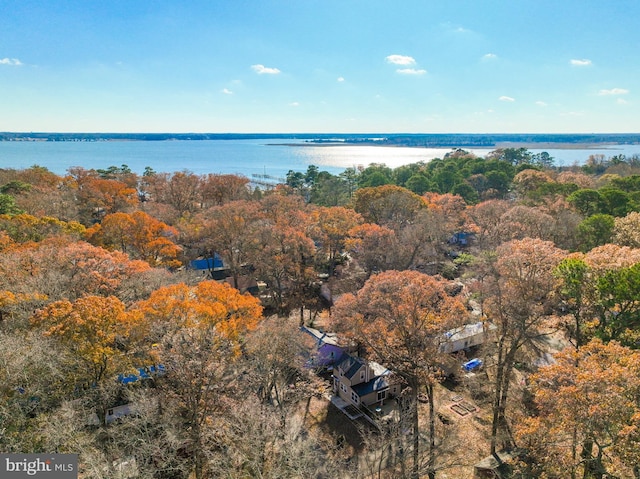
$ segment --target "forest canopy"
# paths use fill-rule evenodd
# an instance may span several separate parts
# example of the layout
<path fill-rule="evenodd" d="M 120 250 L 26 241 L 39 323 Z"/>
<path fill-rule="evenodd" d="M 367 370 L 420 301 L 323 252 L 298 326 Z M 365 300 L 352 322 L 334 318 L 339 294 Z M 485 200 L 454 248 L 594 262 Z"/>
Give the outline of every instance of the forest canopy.
<path fill-rule="evenodd" d="M 124 165 L 97 170 L 74 167 L 61 177 L 42 167 L 0 169 L 0 450 L 25 453 L 60 451 L 80 454 L 81 477 L 111 477 L 129 463 L 132 477 L 164 478 L 253 477 L 435 477 L 443 472 L 467 478 L 486 455 L 501 454 L 512 477 L 640 477 L 638 463 L 640 391 L 636 359 L 640 337 L 640 158 L 590 156 L 583 166 L 557 167 L 548 153 L 533 154 L 525 148 L 498 148 L 482 158 L 458 148 L 439 159 L 393 168 L 378 163 L 333 175 L 311 164 L 305 173 L 290 171 L 283 183 L 266 187 L 241 176 L 146 170 L 141 176 Z M 370 422 L 346 421 L 328 398 L 339 394 L 340 378 L 317 366 L 320 344 L 308 332 L 336 338 L 339 351 L 388 370 L 383 379 L 398 388 L 371 403 L 397 407 L 396 419 L 380 428 L 374 406 Z M 452 336 L 479 324 L 483 340 L 450 353 Z M 469 374 L 461 367 L 473 358 L 483 367 Z M 473 448 L 461 448 L 470 430 L 478 439 Z"/>

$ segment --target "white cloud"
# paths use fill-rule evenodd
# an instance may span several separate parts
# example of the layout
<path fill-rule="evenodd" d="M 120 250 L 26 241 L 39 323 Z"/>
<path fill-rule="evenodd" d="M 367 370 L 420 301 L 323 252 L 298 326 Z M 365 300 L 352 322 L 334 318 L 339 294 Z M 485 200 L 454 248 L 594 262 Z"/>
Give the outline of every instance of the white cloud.
<path fill-rule="evenodd" d="M 389 63 L 399 65 L 412 65 L 416 63 L 415 59 L 413 57 L 409 56 L 394 54 L 395 55 L 390 55 L 386 57 L 386 61 Z"/>
<path fill-rule="evenodd" d="M 397 69 L 396 72 L 400 74 L 407 75 L 422 75 L 427 73 L 427 71 L 423 69 L 406 68 L 404 69 Z"/>
<path fill-rule="evenodd" d="M 484 55 L 483 55 L 482 59 L 485 60 L 490 60 L 497 59 L 497 55 L 493 53 L 488 53 Z"/>
<path fill-rule="evenodd" d="M 269 74 L 273 75 L 281 73 L 281 72 L 278 68 L 266 67 L 264 65 L 260 64 L 256 64 L 251 66 L 251 67 L 256 73 L 261 74 Z"/>
<path fill-rule="evenodd" d="M 226 88 L 224 88 L 220 91 L 223 93 L 227 95 L 233 95 L 233 91 L 230 90 Z"/>
<path fill-rule="evenodd" d="M 451 22 L 445 22 L 440 24 L 441 28 L 442 28 L 448 32 L 455 34 L 468 34 L 473 33 L 473 31 L 458 24 L 454 24 Z"/>
<path fill-rule="evenodd" d="M 343 82 L 345 81 L 344 77 L 341 76 L 337 78 L 337 82 Z"/>
<path fill-rule="evenodd" d="M 297 107 L 300 106 L 300 103 L 298 102 L 293 102 L 289 104 L 289 106 L 293 107 Z"/>
<path fill-rule="evenodd" d="M 588 59 L 571 59 L 569 63 L 573 66 L 579 66 L 577 67 L 586 66 L 590 66 L 592 65 L 592 61 Z"/>
<path fill-rule="evenodd" d="M 515 99 L 511 97 L 507 96 L 502 96 L 498 98 L 500 101 L 511 102 L 515 102 Z"/>
<path fill-rule="evenodd" d="M 606 90 L 608 89 L 603 89 L 598 92 L 598 95 L 602 96 L 613 95 L 619 95 L 628 94 L 629 90 L 621 88 L 613 88 L 613 89 Z"/>
<path fill-rule="evenodd" d="M 547 103 L 543 101 L 536 101 L 535 104 L 542 107 L 546 107 L 547 105 Z"/>
<path fill-rule="evenodd" d="M 3 58 L 1 59 L 0 60 L 0 65 L 20 66 L 24 64 L 18 59 L 14 58 Z"/>
<path fill-rule="evenodd" d="M 616 104 L 625 105 L 629 103 L 625 100 L 626 99 L 621 98 L 618 98 L 616 102 L 618 103 Z"/>

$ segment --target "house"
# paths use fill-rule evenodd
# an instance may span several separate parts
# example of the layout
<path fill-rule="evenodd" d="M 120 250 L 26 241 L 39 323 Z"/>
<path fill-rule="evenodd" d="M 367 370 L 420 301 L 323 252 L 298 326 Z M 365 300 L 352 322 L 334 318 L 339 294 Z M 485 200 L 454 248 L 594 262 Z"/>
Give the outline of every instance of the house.
<path fill-rule="evenodd" d="M 312 368 L 319 372 L 329 372 L 333 370 L 335 366 L 344 360 L 345 358 L 354 348 L 347 345 L 340 344 L 336 334 L 324 332 L 307 326 L 301 326 L 301 331 L 312 337 L 314 342 L 310 356 L 306 364 L 308 368 Z"/>
<path fill-rule="evenodd" d="M 259 296 L 260 290 L 258 283 L 254 277 L 246 275 L 242 275 L 237 278 L 237 285 L 235 279 L 231 276 L 227 276 L 224 281 L 234 288 L 239 290 L 242 293 L 248 293 L 254 296 Z"/>
<path fill-rule="evenodd" d="M 471 324 L 467 324 L 461 327 L 453 329 L 445 333 L 445 341 L 441 344 L 439 349 L 441 353 L 453 353 L 483 344 L 486 341 L 488 332 L 496 329 L 495 325 L 488 323 L 479 322 Z"/>
<path fill-rule="evenodd" d="M 205 276 L 215 280 L 223 280 L 230 274 L 222 259 L 216 252 L 212 257 L 196 259 L 189 262 L 189 268 L 196 271 L 201 272 Z"/>
<path fill-rule="evenodd" d="M 452 235 L 449 240 L 449 244 L 456 244 L 460 246 L 468 246 L 469 242 L 473 237 L 473 233 L 461 231 L 462 232 L 457 232 Z"/>
<path fill-rule="evenodd" d="M 136 405 L 132 403 L 127 403 L 118 406 L 114 406 L 109 408 L 104 411 L 104 424 L 110 424 L 117 420 L 122 419 L 128 416 L 135 415 L 137 412 Z M 86 424 L 90 426 L 99 426 L 103 424 L 97 413 L 93 412 L 88 416 Z"/>
<path fill-rule="evenodd" d="M 333 371 L 333 392 L 344 402 L 357 408 L 373 406 L 382 406 L 385 401 L 399 395 L 401 388 L 400 383 L 392 372 L 383 366 L 356 356 L 347 355 L 345 359 L 336 366 Z"/>

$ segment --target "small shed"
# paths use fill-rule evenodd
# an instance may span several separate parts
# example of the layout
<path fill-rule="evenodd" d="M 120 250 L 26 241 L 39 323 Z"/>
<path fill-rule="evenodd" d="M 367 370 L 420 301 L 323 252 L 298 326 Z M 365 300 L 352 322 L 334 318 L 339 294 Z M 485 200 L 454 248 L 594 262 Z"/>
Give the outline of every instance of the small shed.
<path fill-rule="evenodd" d="M 440 352 L 445 353 L 453 353 L 483 344 L 486 339 L 486 333 L 491 330 L 495 329 L 495 325 L 481 322 L 471 324 L 467 324 L 459 328 L 453 329 L 445 333 L 445 340 L 440 347 Z"/>

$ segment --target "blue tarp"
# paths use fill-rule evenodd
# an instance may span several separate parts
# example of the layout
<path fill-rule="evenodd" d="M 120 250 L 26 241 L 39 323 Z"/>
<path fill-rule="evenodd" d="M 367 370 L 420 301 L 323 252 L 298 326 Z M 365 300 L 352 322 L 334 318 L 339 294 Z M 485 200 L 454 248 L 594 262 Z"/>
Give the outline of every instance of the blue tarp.
<path fill-rule="evenodd" d="M 118 375 L 118 381 L 123 384 L 129 384 L 137 381 L 143 379 L 147 379 L 151 377 L 151 375 L 163 375 L 165 372 L 165 368 L 163 365 L 153 366 L 153 365 L 146 368 L 138 368 L 138 374 L 122 374 Z"/>
<path fill-rule="evenodd" d="M 472 371 L 481 367 L 483 363 L 482 359 L 476 358 L 475 358 L 463 364 L 463 369 L 468 372 Z"/>

